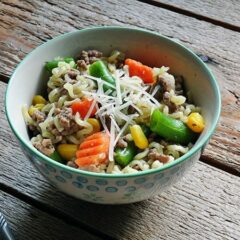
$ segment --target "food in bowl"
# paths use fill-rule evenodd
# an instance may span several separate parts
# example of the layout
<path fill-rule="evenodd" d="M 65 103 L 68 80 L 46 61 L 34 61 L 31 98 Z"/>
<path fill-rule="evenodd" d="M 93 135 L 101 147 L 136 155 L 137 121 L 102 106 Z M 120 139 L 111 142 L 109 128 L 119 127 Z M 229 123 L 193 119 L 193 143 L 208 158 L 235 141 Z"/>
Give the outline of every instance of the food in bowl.
<path fill-rule="evenodd" d="M 110 56 L 105 56 L 98 50 L 85 50 L 76 58 L 67 57 L 63 58 L 59 57 L 46 63 L 45 68 L 50 74 L 45 93 L 33 97 L 31 107 L 24 106 L 22 112 L 28 127 L 33 146 L 47 156 L 57 161 L 72 167 L 88 171 L 114 174 L 123 173 L 133 173 L 146 170 L 159 168 L 177 159 L 189 151 L 204 128 L 204 120 L 201 114 L 201 109 L 193 104 L 184 89 L 184 79 L 180 76 L 174 76 L 168 72 L 169 68 L 164 66 L 151 68 L 131 58 L 125 58 L 124 53 L 116 50 L 112 52 Z"/>

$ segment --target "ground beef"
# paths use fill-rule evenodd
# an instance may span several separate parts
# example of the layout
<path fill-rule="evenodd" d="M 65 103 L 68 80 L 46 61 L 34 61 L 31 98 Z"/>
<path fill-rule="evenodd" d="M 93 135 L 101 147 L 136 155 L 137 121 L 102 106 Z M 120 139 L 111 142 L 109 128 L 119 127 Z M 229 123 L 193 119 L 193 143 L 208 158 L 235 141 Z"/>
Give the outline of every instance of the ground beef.
<path fill-rule="evenodd" d="M 105 118 L 105 122 L 106 126 L 110 132 L 111 124 L 111 119 L 109 115 L 106 115 Z"/>
<path fill-rule="evenodd" d="M 81 73 L 77 70 L 71 70 L 67 73 L 69 77 L 69 78 L 73 79 L 77 79 L 75 78 Z"/>
<path fill-rule="evenodd" d="M 78 82 L 76 78 L 78 78 L 76 77 L 81 74 L 80 73 L 79 71 L 74 69 L 75 70 L 70 70 L 69 72 L 64 75 L 64 83 L 67 83 L 74 84 Z"/>
<path fill-rule="evenodd" d="M 158 153 L 156 149 L 151 149 L 149 152 L 148 156 L 148 160 L 154 160 L 152 161 L 158 160 L 163 163 L 167 163 L 170 159 L 170 156 L 169 156 L 162 154 Z"/>
<path fill-rule="evenodd" d="M 78 165 L 73 161 L 68 161 L 66 165 L 71 167 L 74 168 L 78 168 Z"/>
<path fill-rule="evenodd" d="M 71 108 L 63 108 L 65 109 L 56 108 L 54 113 L 55 117 L 58 117 L 59 119 L 60 124 L 63 128 L 64 129 L 60 132 L 53 123 L 49 126 L 48 126 L 47 130 L 53 134 L 55 136 L 67 136 L 72 134 L 76 132 L 82 128 L 75 122 L 73 113 Z"/>
<path fill-rule="evenodd" d="M 175 79 L 175 91 L 176 95 L 184 95 L 184 91 L 183 82 L 184 81 L 182 76 L 176 76 Z"/>
<path fill-rule="evenodd" d="M 59 108 L 55 108 L 54 113 L 54 115 L 56 115 L 60 113 L 61 111 L 61 109 Z"/>
<path fill-rule="evenodd" d="M 48 156 L 50 156 L 55 150 L 54 146 L 53 145 L 51 139 L 43 139 L 38 142 L 34 142 L 33 145 L 34 147 L 44 154 Z"/>
<path fill-rule="evenodd" d="M 133 139 L 131 133 L 129 133 L 123 137 L 123 141 L 124 140 L 127 142 L 133 141 Z"/>
<path fill-rule="evenodd" d="M 63 87 L 61 88 L 60 88 L 59 92 L 60 96 L 67 95 L 68 95 L 68 90 Z"/>
<path fill-rule="evenodd" d="M 35 136 L 39 134 L 39 130 L 38 130 L 37 126 L 33 125 L 28 125 L 28 127 L 31 132 L 29 133 L 31 136 Z"/>
<path fill-rule="evenodd" d="M 59 121 L 61 125 L 65 130 L 69 130 L 70 126 L 70 123 L 73 118 L 72 109 L 70 108 L 65 108 L 63 109 L 62 109 L 58 115 L 59 119 Z"/>
<path fill-rule="evenodd" d="M 85 61 L 83 60 L 79 60 L 78 59 L 77 64 L 79 68 L 79 69 L 83 70 L 87 70 L 87 65 Z"/>
<path fill-rule="evenodd" d="M 120 138 L 117 143 L 116 146 L 120 148 L 125 148 L 129 145 L 128 144 L 123 138 Z"/>
<path fill-rule="evenodd" d="M 167 143 L 165 140 L 160 140 L 160 144 L 165 147 L 169 146 L 168 145 L 168 141 Z"/>
<path fill-rule="evenodd" d="M 32 115 L 32 119 L 38 123 L 36 124 L 42 123 L 40 122 L 45 122 L 43 121 L 47 118 L 46 117 L 45 113 L 42 112 L 38 110 L 35 110 Z"/>
<path fill-rule="evenodd" d="M 70 128 L 68 129 L 63 130 L 61 133 L 62 136 L 66 136 L 71 135 L 74 133 L 75 133 L 80 130 L 80 126 L 74 121 L 71 121 L 70 126 Z"/>
<path fill-rule="evenodd" d="M 62 141 L 63 137 L 59 135 L 60 136 L 55 136 L 54 140 L 52 140 L 53 144 L 58 143 Z"/>
<path fill-rule="evenodd" d="M 116 66 L 118 69 L 122 69 L 124 65 L 124 62 L 122 61 L 120 62 L 119 60 L 116 64 Z"/>
<path fill-rule="evenodd" d="M 162 76 L 158 76 L 158 78 L 157 78 L 160 85 L 163 89 L 163 92 L 167 92 L 166 91 L 170 92 L 170 90 L 175 90 L 175 80 L 173 76 L 167 73 L 166 73 Z"/>
<path fill-rule="evenodd" d="M 97 50 L 88 50 L 87 53 L 88 53 L 88 57 L 92 57 L 101 58 L 103 54 L 101 54 L 103 53 Z"/>
<path fill-rule="evenodd" d="M 178 107 L 177 105 L 170 101 L 170 93 L 168 92 L 164 92 L 163 97 L 163 101 L 169 108 L 169 112 L 172 113 L 176 111 Z"/>
<path fill-rule="evenodd" d="M 82 60 L 81 62 L 77 62 L 78 66 L 81 68 L 86 67 L 86 65 L 90 64 L 98 60 L 102 57 L 102 52 L 95 50 L 89 50 L 87 51 L 82 51 L 79 57 L 78 56 L 78 60 Z"/>
<path fill-rule="evenodd" d="M 61 136 L 61 132 L 59 132 L 57 128 L 56 128 L 54 124 L 51 124 L 51 125 L 47 127 L 47 130 L 55 136 Z"/>
<path fill-rule="evenodd" d="M 128 108 L 128 114 L 133 114 L 137 112 L 137 111 L 134 107 L 130 105 Z"/>
<path fill-rule="evenodd" d="M 148 139 L 149 143 L 153 142 L 155 139 L 157 135 L 155 133 L 151 133 L 148 137 Z"/>
<path fill-rule="evenodd" d="M 66 108 L 62 109 L 58 116 L 61 125 L 64 129 L 61 133 L 61 135 L 66 136 L 66 135 L 70 135 L 76 132 L 80 129 L 79 125 L 75 122 L 73 113 L 71 108 Z"/>

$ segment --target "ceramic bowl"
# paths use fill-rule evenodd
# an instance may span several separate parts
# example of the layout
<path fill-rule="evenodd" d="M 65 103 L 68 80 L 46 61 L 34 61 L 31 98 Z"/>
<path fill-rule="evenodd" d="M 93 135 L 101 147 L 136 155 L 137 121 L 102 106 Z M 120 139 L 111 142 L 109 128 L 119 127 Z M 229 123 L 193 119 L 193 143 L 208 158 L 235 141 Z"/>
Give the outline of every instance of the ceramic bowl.
<path fill-rule="evenodd" d="M 141 29 L 137 29 L 117 27 L 95 27 L 93 28 L 80 30 L 62 35 L 51 40 L 38 47 L 29 54 L 19 65 L 12 76 L 7 89 L 6 98 L 6 112 L 9 123 L 14 133 L 19 141 L 23 151 L 27 157 L 35 167 L 50 183 L 63 192 L 77 198 L 91 202 L 107 204 L 117 204 L 137 202 L 151 197 L 163 191 L 178 181 L 186 172 L 199 158 L 204 147 L 213 133 L 217 123 L 220 113 L 220 93 L 216 80 L 207 67 L 195 54 L 188 49 L 172 40 L 159 34 Z M 46 88 L 47 76 L 44 70 L 44 63 L 58 56 L 76 56 L 80 51 L 86 49 L 97 49 L 108 55 L 114 48 L 124 52 L 127 56 L 138 60 L 150 66 L 170 66 L 171 73 L 181 75 L 185 78 L 185 85 L 187 89 L 191 91 L 193 98 L 195 104 L 202 107 L 202 112 L 206 121 L 206 125 L 205 129 L 191 150 L 186 154 L 175 161 L 158 169 L 154 169 L 132 174 L 117 174 L 115 175 L 95 173 L 78 170 L 64 165 L 50 159 L 38 151 L 31 145 L 26 125 L 22 116 L 21 109 L 24 104 L 30 105 L 33 96 Z"/>

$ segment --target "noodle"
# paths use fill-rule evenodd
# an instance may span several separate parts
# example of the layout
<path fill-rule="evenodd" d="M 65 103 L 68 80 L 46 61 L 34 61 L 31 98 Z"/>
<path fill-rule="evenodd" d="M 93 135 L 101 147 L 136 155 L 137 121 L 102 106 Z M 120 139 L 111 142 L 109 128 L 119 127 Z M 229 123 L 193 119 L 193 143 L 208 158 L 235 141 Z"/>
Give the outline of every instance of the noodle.
<path fill-rule="evenodd" d="M 99 172 L 110 174 L 119 174 L 134 173 L 151 169 L 160 168 L 164 165 L 173 161 L 189 151 L 194 142 L 190 142 L 184 146 L 158 135 L 151 129 L 151 117 L 154 111 L 158 110 L 176 121 L 187 123 L 189 116 L 193 113 L 201 113 L 201 108 L 189 103 L 187 97 L 180 94 L 184 92 L 182 86 L 179 82 L 175 83 L 175 77 L 168 73 L 169 67 L 151 68 L 153 78 L 151 83 L 145 81 L 143 71 L 136 71 L 132 75 L 131 66 L 127 64 L 123 53 L 115 51 L 108 57 L 102 57 L 102 64 L 105 68 L 103 76 L 99 77 L 90 74 L 91 63 L 101 58 L 98 51 L 92 50 L 91 52 L 87 51 L 88 57 L 80 57 L 80 65 L 71 58 L 66 63 L 64 58 L 57 57 L 54 62 L 55 66 L 51 71 L 47 84 L 48 100 L 40 96 L 42 101 L 37 105 L 32 104 L 31 109 L 26 106 L 22 106 L 22 115 L 33 135 L 31 142 L 40 152 L 44 147 L 43 142 L 52 143 L 54 152 L 59 150 L 58 145 L 63 143 L 65 147 L 70 145 L 75 151 L 72 156 L 76 156 L 76 149 L 79 149 L 77 156 L 70 159 L 76 163 L 82 155 L 85 162 L 83 166 L 76 165 L 83 170 Z M 138 125 L 146 138 L 146 143 L 144 147 L 138 145 L 136 138 L 132 132 L 133 125 Z M 116 156 L 120 151 L 128 151 L 130 146 L 134 146 L 130 157 L 121 162 Z M 78 154 L 82 149 L 80 144 L 84 142 L 86 138 L 92 136 L 95 132 L 98 138 L 91 140 L 85 145 L 89 147 L 83 155 Z M 100 130 L 109 141 L 106 153 L 96 151 L 105 150 L 101 135 L 97 135 Z M 144 127 L 150 130 L 149 134 L 144 132 Z M 96 157 L 106 160 L 97 162 Z M 93 158 L 91 164 L 85 164 Z M 139 64 L 135 62 L 135 67 Z"/>

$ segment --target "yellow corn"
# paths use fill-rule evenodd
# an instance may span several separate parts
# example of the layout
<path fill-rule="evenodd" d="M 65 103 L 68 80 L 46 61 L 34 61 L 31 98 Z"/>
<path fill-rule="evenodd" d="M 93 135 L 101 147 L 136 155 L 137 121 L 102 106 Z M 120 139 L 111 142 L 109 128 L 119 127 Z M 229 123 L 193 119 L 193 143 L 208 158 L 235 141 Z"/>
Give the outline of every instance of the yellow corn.
<path fill-rule="evenodd" d="M 187 122 L 187 126 L 193 131 L 198 133 L 202 132 L 205 126 L 203 117 L 198 113 L 194 112 L 196 113 L 191 113 L 188 117 Z"/>
<path fill-rule="evenodd" d="M 32 103 L 33 105 L 40 104 L 46 104 L 46 102 L 47 102 L 45 98 L 44 98 L 40 95 L 35 95 L 33 98 Z"/>
<path fill-rule="evenodd" d="M 60 144 L 57 146 L 57 150 L 58 152 L 61 156 L 63 158 L 68 161 L 71 161 L 74 157 L 75 159 L 76 152 L 78 148 L 78 145 L 72 144 Z"/>
<path fill-rule="evenodd" d="M 28 110 L 29 115 L 32 116 L 33 114 L 37 109 L 36 107 L 35 109 L 35 107 L 31 105 L 29 109 Z"/>
<path fill-rule="evenodd" d="M 35 104 L 37 105 L 33 106 L 39 110 L 43 110 L 41 109 L 46 105 L 44 104 Z"/>
<path fill-rule="evenodd" d="M 46 105 L 42 104 L 36 104 L 35 106 L 31 105 L 28 111 L 28 112 L 31 117 L 36 110 L 42 111 L 40 110 Z"/>
<path fill-rule="evenodd" d="M 135 144 L 138 148 L 143 149 L 147 148 L 149 144 L 148 141 L 148 140 L 145 135 L 142 129 L 139 125 L 134 125 L 130 127 L 130 131 Z"/>
<path fill-rule="evenodd" d="M 88 123 L 92 125 L 93 129 L 93 133 L 99 132 L 101 128 L 101 126 L 99 120 L 98 120 L 94 118 L 89 118 L 87 121 Z"/>

